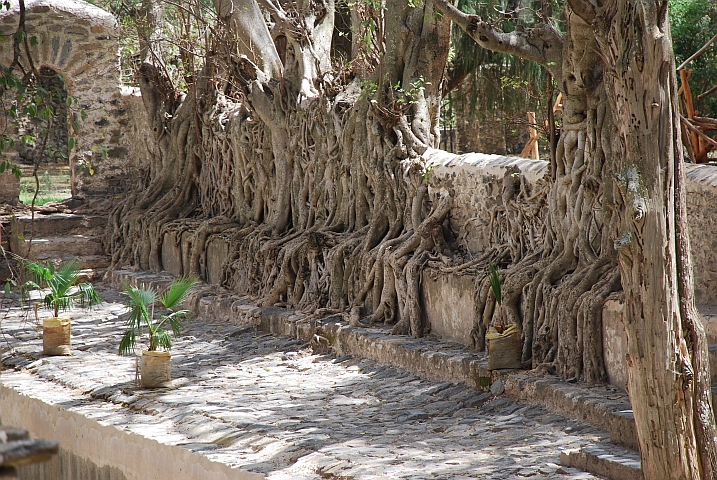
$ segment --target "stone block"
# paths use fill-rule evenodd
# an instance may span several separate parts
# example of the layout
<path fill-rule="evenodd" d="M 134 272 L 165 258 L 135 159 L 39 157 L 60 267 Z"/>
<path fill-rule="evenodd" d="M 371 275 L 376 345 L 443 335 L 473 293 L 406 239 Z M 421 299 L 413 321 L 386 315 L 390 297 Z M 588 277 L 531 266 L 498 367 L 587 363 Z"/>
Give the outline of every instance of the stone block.
<path fill-rule="evenodd" d="M 177 240 L 177 236 L 176 232 L 167 232 L 164 236 L 162 244 L 161 255 L 162 266 L 164 270 L 176 276 L 181 276 L 183 271 L 182 264 L 181 245 Z"/>
<path fill-rule="evenodd" d="M 627 341 L 623 322 L 624 306 L 622 300 L 615 298 L 608 298 L 603 306 L 602 319 L 603 352 L 606 370 L 610 384 L 618 387 L 624 390 L 627 380 L 626 367 Z"/>
<path fill-rule="evenodd" d="M 7 171 L 0 174 L 0 203 L 5 203 L 14 204 L 18 202 L 20 190 L 20 185 L 19 181 L 11 172 Z"/>
<path fill-rule="evenodd" d="M 213 285 L 220 285 L 223 279 L 223 273 L 222 268 L 229 254 L 229 245 L 227 239 L 220 235 L 213 235 L 208 239 L 206 246 L 206 282 Z"/>
<path fill-rule="evenodd" d="M 455 275 L 439 275 L 435 280 L 426 273 L 423 277 L 421 289 L 424 311 L 431 326 L 431 332 L 444 340 L 454 342 L 466 346 L 471 346 L 470 334 L 473 326 L 474 304 L 474 283 L 472 278 Z"/>

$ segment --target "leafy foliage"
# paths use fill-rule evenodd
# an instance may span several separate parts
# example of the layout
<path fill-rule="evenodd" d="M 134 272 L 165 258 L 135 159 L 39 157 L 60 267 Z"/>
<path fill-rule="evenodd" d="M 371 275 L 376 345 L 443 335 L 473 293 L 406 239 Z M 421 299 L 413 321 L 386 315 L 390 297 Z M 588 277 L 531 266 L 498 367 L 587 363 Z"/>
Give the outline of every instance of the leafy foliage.
<path fill-rule="evenodd" d="M 676 63 L 680 64 L 701 48 L 707 41 L 717 33 L 717 4 L 712 0 L 669 0 L 671 30 Z M 717 44 L 713 44 L 710 48 L 690 63 L 686 68 L 694 70 L 689 80 L 692 92 L 694 97 L 717 84 Z M 717 117 L 717 95 L 713 94 L 703 99 L 696 106 L 701 116 Z"/>
<path fill-rule="evenodd" d="M 135 0 L 90 0 L 91 3 L 112 13 L 118 19 L 119 33 L 121 80 L 125 85 L 137 85 L 134 74 L 143 61 L 149 60 L 142 57 L 147 54 L 151 63 L 161 66 L 163 72 L 177 91 L 187 91 L 190 85 L 194 83 L 205 62 L 205 56 L 212 39 L 218 39 L 218 34 L 212 29 L 216 16 L 212 0 L 195 0 L 179 2 L 165 1 L 158 2 L 162 11 L 162 22 L 157 37 L 149 39 L 149 52 L 143 52 L 141 35 L 146 35 L 148 16 L 146 9 L 146 2 Z"/>
<path fill-rule="evenodd" d="M 148 351 L 155 351 L 160 347 L 167 351 L 171 349 L 171 339 L 166 325 L 168 324 L 174 336 L 179 336 L 182 327 L 181 319 L 188 314 L 188 310 L 176 310 L 186 299 L 190 288 L 198 281 L 191 277 L 182 277 L 173 282 L 165 293 L 161 294 L 154 288 L 144 286 L 140 287 L 124 284 L 125 291 L 121 293 L 127 297 L 127 305 L 129 309 L 128 328 L 120 341 L 119 354 L 124 355 L 129 355 L 135 350 L 137 339 L 146 328 L 149 342 Z M 155 306 L 158 301 L 164 311 L 155 318 Z"/>
<path fill-rule="evenodd" d="M 58 268 L 51 262 L 44 263 L 27 262 L 26 269 L 33 279 L 25 281 L 25 289 L 39 290 L 50 289 L 48 293 L 43 297 L 43 305 L 49 310 L 53 311 L 56 318 L 60 311 L 66 311 L 77 305 L 83 308 L 90 308 L 101 303 L 100 299 L 92 285 L 87 282 L 78 283 L 79 276 L 81 271 L 79 263 L 75 260 L 60 264 Z"/>

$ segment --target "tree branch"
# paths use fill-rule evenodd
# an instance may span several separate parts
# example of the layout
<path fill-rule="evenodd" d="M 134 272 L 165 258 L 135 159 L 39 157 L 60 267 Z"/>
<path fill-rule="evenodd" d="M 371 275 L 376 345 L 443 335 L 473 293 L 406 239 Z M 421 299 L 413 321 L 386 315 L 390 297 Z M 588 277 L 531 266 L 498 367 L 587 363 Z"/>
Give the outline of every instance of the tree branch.
<path fill-rule="evenodd" d="M 589 25 L 594 21 L 596 14 L 596 8 L 594 4 L 588 0 L 567 0 L 568 6 L 569 4 L 571 10 Z"/>
<path fill-rule="evenodd" d="M 715 34 L 706 44 L 695 53 L 686 60 L 679 66 L 678 65 L 677 70 L 681 70 L 690 62 L 696 58 L 709 48 L 710 45 L 717 40 L 717 34 Z"/>
<path fill-rule="evenodd" d="M 273 78 L 281 78 L 283 69 L 283 65 L 273 40 L 264 20 L 262 13 L 256 0 L 212 0 L 219 17 L 226 22 L 232 32 L 238 39 L 241 50 L 254 64 L 261 65 L 264 73 Z"/>
<path fill-rule="evenodd" d="M 546 23 L 533 28 L 525 29 L 518 25 L 512 33 L 505 33 L 497 30 L 477 16 L 463 13 L 446 0 L 434 0 L 434 6 L 439 12 L 445 15 L 469 35 L 477 43 L 482 47 L 497 52 L 509 54 L 528 60 L 534 61 L 542 65 L 557 79 L 561 79 L 562 53 L 563 39 L 553 27 Z"/>
<path fill-rule="evenodd" d="M 294 40 L 298 39 L 295 31 L 295 27 L 291 20 L 287 16 L 285 11 L 281 7 L 270 0 L 257 0 L 263 7 L 267 9 L 274 19 L 279 27 L 281 28 L 286 36 Z"/>

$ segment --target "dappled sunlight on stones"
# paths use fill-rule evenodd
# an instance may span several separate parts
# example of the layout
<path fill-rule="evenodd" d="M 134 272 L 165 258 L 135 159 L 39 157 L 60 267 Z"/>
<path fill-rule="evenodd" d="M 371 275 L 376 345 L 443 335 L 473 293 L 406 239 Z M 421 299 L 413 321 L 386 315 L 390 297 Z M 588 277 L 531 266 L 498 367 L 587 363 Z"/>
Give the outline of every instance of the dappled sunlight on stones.
<path fill-rule="evenodd" d="M 429 381 L 400 369 L 357 358 L 315 354 L 300 341 L 224 324 L 204 324 L 197 320 L 188 321 L 182 336 L 175 341 L 172 353 L 173 388 L 150 391 L 134 387 L 134 357 L 120 357 L 115 353 L 125 323 L 124 310 L 115 291 L 100 289 L 105 304 L 89 312 L 83 312 L 73 320 L 73 357 L 40 357 L 39 333 L 18 309 L 2 324 L 7 340 L 3 361 L 7 369 L 2 380 L 10 388 L 116 427 L 197 452 L 215 461 L 263 473 L 270 479 L 352 478 L 357 479 L 388 478 L 494 478 L 584 478 L 579 471 L 557 466 L 562 449 L 581 447 L 606 438 L 608 433 L 566 419 L 536 405 L 527 405 L 449 382 Z"/>

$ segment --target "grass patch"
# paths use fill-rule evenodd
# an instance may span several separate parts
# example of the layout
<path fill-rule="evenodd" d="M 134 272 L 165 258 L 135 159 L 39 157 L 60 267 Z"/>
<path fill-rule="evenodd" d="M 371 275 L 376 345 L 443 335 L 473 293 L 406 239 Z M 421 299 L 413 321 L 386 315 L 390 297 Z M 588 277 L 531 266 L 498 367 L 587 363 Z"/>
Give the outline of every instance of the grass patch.
<path fill-rule="evenodd" d="M 70 175 L 59 173 L 54 174 L 46 171 L 39 176 L 39 188 L 38 195 L 35 201 L 36 206 L 44 205 L 49 202 L 59 202 L 71 197 L 70 180 Z M 27 205 L 31 204 L 35 189 L 35 179 L 31 176 L 24 175 L 20 181 L 20 193 L 19 198 L 20 202 Z"/>
<path fill-rule="evenodd" d="M 60 202 L 70 197 L 72 195 L 51 194 L 47 194 L 39 193 L 35 201 L 35 206 L 40 206 L 50 202 Z M 33 193 L 21 193 L 19 197 L 21 203 L 28 205 L 32 204 Z"/>

